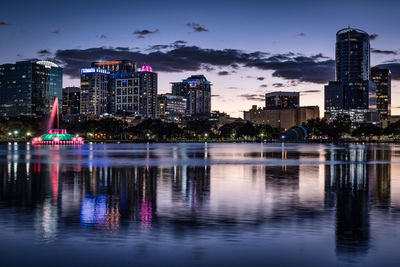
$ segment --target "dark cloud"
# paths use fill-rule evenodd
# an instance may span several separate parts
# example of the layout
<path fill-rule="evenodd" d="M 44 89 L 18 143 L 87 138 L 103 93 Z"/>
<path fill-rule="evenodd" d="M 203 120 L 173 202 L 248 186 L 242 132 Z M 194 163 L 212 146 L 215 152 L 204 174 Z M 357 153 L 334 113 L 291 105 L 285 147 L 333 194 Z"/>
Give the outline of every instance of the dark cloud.
<path fill-rule="evenodd" d="M 155 71 L 162 72 L 171 72 L 198 71 L 204 69 L 212 69 L 215 67 L 224 67 L 235 66 L 256 68 L 262 70 L 271 70 L 274 77 L 280 77 L 284 79 L 300 82 L 324 83 L 334 79 L 334 60 L 328 59 L 320 54 L 314 55 L 309 57 L 292 53 L 270 55 L 264 52 L 258 52 L 247 53 L 243 51 L 234 49 L 205 49 L 195 46 L 179 45 L 181 46 L 170 46 L 168 49 L 160 51 L 132 51 L 126 48 L 99 47 L 95 48 L 58 50 L 55 54 L 54 60 L 64 65 L 64 72 L 74 77 L 78 77 L 80 68 L 90 66 L 91 62 L 102 60 L 113 60 L 116 58 L 121 58 L 133 60 L 137 62 L 145 62 L 151 65 Z"/>
<path fill-rule="evenodd" d="M 391 69 L 391 73 L 392 79 L 396 80 L 400 80 L 400 62 L 396 63 L 382 64 L 376 66 L 378 67 Z"/>
<path fill-rule="evenodd" d="M 146 51 L 150 51 L 159 50 L 166 49 L 172 47 L 169 45 L 154 45 L 150 46 L 147 50 L 146 48 Z"/>
<path fill-rule="evenodd" d="M 21 54 L 18 54 L 15 56 L 20 57 L 25 57 Z"/>
<path fill-rule="evenodd" d="M 265 101 L 265 96 L 261 94 L 243 94 L 239 95 L 239 96 L 247 100 L 254 101 Z"/>
<path fill-rule="evenodd" d="M 130 50 L 129 47 L 117 47 L 114 49 L 121 51 L 129 51 Z"/>
<path fill-rule="evenodd" d="M 220 95 L 216 94 L 212 95 L 210 96 L 212 97 L 220 97 Z"/>
<path fill-rule="evenodd" d="M 178 45 L 183 45 L 187 43 L 187 42 L 182 40 L 178 40 L 173 43 L 173 44 Z"/>
<path fill-rule="evenodd" d="M 143 30 L 136 30 L 136 31 L 132 33 L 138 37 L 136 38 L 144 38 L 145 36 L 155 34 L 159 32 L 159 30 L 157 29 L 153 30 L 153 31 L 145 29 Z"/>
<path fill-rule="evenodd" d="M 227 71 L 221 71 L 217 73 L 219 74 L 217 75 L 223 76 L 231 74 Z"/>
<path fill-rule="evenodd" d="M 241 89 L 239 87 L 232 86 L 230 87 L 225 88 L 231 90 Z"/>
<path fill-rule="evenodd" d="M 102 35 L 96 35 L 96 37 L 101 39 L 105 39 L 108 37 L 104 34 L 100 34 Z"/>
<path fill-rule="evenodd" d="M 286 86 L 282 83 L 273 83 L 272 86 L 276 88 L 279 88 L 284 87 Z"/>
<path fill-rule="evenodd" d="M 265 78 L 263 77 L 257 77 L 257 80 L 263 81 Z"/>
<path fill-rule="evenodd" d="M 230 67 L 232 67 L 234 69 L 238 69 L 239 67 L 239 65 L 235 63 L 231 64 Z"/>
<path fill-rule="evenodd" d="M 11 24 L 9 24 L 3 21 L 1 21 L 0 24 L 0 26 L 11 26 Z"/>
<path fill-rule="evenodd" d="M 299 33 L 295 36 L 304 37 L 306 34 L 305 33 L 301 32 L 302 33 Z"/>
<path fill-rule="evenodd" d="M 185 25 L 193 29 L 194 32 L 208 32 L 208 29 L 207 29 L 203 26 L 197 23 L 195 23 L 191 22 L 193 23 L 188 23 Z"/>
<path fill-rule="evenodd" d="M 392 50 L 385 50 L 373 49 L 372 47 L 371 52 L 377 54 L 393 55 L 397 55 L 397 52 Z"/>
<path fill-rule="evenodd" d="M 261 84 L 260 87 L 263 88 L 267 88 L 269 86 L 266 84 Z"/>
<path fill-rule="evenodd" d="M 370 40 L 376 40 L 377 39 L 379 35 L 377 34 L 372 34 L 370 35 L 369 36 Z"/>
<path fill-rule="evenodd" d="M 49 33 L 59 35 L 61 32 L 58 28 L 57 30 L 52 31 Z"/>
<path fill-rule="evenodd" d="M 41 50 L 37 52 L 40 56 L 48 56 L 52 54 L 49 50 L 45 49 Z"/>

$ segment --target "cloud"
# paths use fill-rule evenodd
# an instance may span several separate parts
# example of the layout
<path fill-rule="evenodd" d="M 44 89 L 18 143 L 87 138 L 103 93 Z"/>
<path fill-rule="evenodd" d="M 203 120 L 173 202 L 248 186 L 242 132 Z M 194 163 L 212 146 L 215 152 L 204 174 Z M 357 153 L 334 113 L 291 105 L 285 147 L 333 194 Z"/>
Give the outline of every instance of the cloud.
<path fill-rule="evenodd" d="M 159 32 L 159 30 L 157 29 L 153 30 L 153 31 L 145 29 L 143 30 L 137 30 L 132 33 L 135 35 L 137 35 L 137 38 L 144 38 L 145 36 L 155 34 Z"/>
<path fill-rule="evenodd" d="M 263 88 L 267 88 L 269 86 L 266 84 L 261 84 L 260 87 Z"/>
<path fill-rule="evenodd" d="M 241 50 L 233 49 L 206 49 L 195 46 L 179 45 L 181 46 L 171 46 L 165 50 L 159 51 L 133 51 L 126 48 L 101 47 L 84 49 L 75 49 L 57 50 L 55 54 L 54 60 L 64 66 L 64 73 L 73 77 L 78 78 L 80 68 L 90 66 L 91 62 L 103 60 L 113 60 L 117 58 L 122 58 L 134 60 L 138 62 L 145 62 L 151 65 L 156 72 L 173 72 L 196 71 L 224 67 L 229 67 L 233 65 L 244 68 L 255 68 L 261 70 L 271 70 L 274 77 L 280 77 L 287 80 L 299 82 L 324 83 L 334 79 L 334 60 L 328 59 L 321 54 L 306 56 L 292 53 L 276 54 L 271 55 L 268 53 L 259 51 L 248 53 Z"/>
<path fill-rule="evenodd" d="M 231 86 L 229 87 L 228 87 L 225 89 L 234 90 L 241 89 L 239 87 Z"/>
<path fill-rule="evenodd" d="M 55 30 L 50 32 L 51 34 L 55 34 L 58 35 L 62 32 L 58 29 Z"/>
<path fill-rule="evenodd" d="M 306 34 L 305 33 L 301 32 L 302 33 L 299 33 L 295 36 L 304 37 Z"/>
<path fill-rule="evenodd" d="M 377 39 L 379 35 L 377 34 L 370 34 L 369 37 L 371 41 L 374 40 L 376 40 Z"/>
<path fill-rule="evenodd" d="M 96 38 L 105 39 L 108 37 L 104 34 L 100 34 L 102 35 L 96 35 Z"/>
<path fill-rule="evenodd" d="M 219 74 L 217 75 L 224 76 L 229 75 L 229 72 L 227 71 L 221 71 L 217 73 Z"/>
<path fill-rule="evenodd" d="M 130 50 L 129 47 L 117 47 L 114 49 L 121 51 L 129 51 Z"/>
<path fill-rule="evenodd" d="M 220 97 L 220 95 L 216 94 L 215 95 L 211 95 L 211 97 Z"/>
<path fill-rule="evenodd" d="M 382 64 L 377 65 L 377 67 L 383 68 L 387 68 L 391 70 L 391 75 L 392 79 L 396 80 L 400 80 L 400 62 L 396 63 Z"/>
<path fill-rule="evenodd" d="M 176 41 L 172 44 L 179 45 L 183 45 L 187 43 L 187 41 L 182 40 L 178 40 Z"/>
<path fill-rule="evenodd" d="M 41 50 L 40 49 L 37 53 L 41 56 L 48 56 L 52 54 L 49 50 L 45 49 Z"/>
<path fill-rule="evenodd" d="M 11 24 L 9 24 L 3 21 L 1 21 L 0 24 L 0 26 L 11 26 Z"/>
<path fill-rule="evenodd" d="M 262 81 L 266 78 L 263 77 L 257 77 L 257 80 Z"/>
<path fill-rule="evenodd" d="M 185 25 L 193 29 L 194 32 L 208 32 L 208 29 L 207 29 L 203 26 L 197 23 L 191 22 L 193 23 L 188 23 Z"/>
<path fill-rule="evenodd" d="M 254 101 L 265 101 L 265 95 L 261 94 L 243 94 L 239 95 L 239 96 L 247 100 Z"/>
<path fill-rule="evenodd" d="M 397 52 L 392 50 L 385 50 L 373 49 L 372 47 L 371 52 L 377 54 L 393 55 L 397 55 Z"/>
<path fill-rule="evenodd" d="M 284 87 L 286 86 L 282 83 L 273 83 L 272 86 L 276 88 L 279 88 Z"/>

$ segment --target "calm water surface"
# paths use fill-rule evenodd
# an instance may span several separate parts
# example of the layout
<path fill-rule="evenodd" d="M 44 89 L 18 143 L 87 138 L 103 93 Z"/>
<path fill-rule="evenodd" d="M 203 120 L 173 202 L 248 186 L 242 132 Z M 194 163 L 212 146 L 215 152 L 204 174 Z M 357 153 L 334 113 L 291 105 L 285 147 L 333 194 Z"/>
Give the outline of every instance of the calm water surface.
<path fill-rule="evenodd" d="M 34 147 L 23 144 L 0 145 L 0 266 L 139 266 L 148 265 L 181 266 L 246 265 L 395 266 L 400 266 L 400 145 L 351 145 L 345 146 L 301 144 L 236 144 L 86 144 L 81 147 Z"/>

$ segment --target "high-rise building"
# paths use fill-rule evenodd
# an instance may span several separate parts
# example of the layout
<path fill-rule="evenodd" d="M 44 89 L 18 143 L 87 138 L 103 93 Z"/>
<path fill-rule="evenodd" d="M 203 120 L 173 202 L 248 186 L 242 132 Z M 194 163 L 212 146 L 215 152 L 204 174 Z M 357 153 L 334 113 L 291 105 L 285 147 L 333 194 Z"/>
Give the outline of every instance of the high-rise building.
<path fill-rule="evenodd" d="M 62 68 L 52 62 L 46 61 L 31 60 L 18 62 L 14 64 L 8 64 L 0 65 L 0 116 L 12 117 L 22 115 L 29 116 L 42 116 L 50 113 L 51 105 L 56 97 L 62 100 Z"/>
<path fill-rule="evenodd" d="M 84 115 L 98 117 L 103 114 L 107 113 L 107 99 L 108 85 L 110 74 L 106 69 L 96 68 L 82 68 L 81 71 L 81 83 L 80 106 L 80 113 Z"/>
<path fill-rule="evenodd" d="M 187 100 L 183 97 L 181 96 L 177 96 L 170 94 L 163 94 L 158 96 L 158 114 L 159 118 L 171 121 L 179 121 L 186 113 L 187 104 Z"/>
<path fill-rule="evenodd" d="M 368 33 L 358 29 L 353 29 L 349 27 L 338 31 L 336 35 L 336 82 L 331 82 L 325 86 L 325 117 L 329 120 L 333 119 L 339 114 L 344 113 L 349 115 L 352 121 L 357 123 L 371 121 L 376 121 L 378 118 L 376 110 L 376 85 L 370 79 L 370 45 Z"/>
<path fill-rule="evenodd" d="M 267 93 L 265 96 L 266 106 L 265 104 L 266 109 L 287 108 L 295 108 L 299 107 L 299 92 L 286 92 L 278 91 L 280 92 L 275 92 Z"/>
<path fill-rule="evenodd" d="M 388 69 L 376 67 L 371 68 L 371 77 L 372 81 L 376 84 L 377 110 L 379 114 L 381 121 L 390 121 L 391 113 L 391 71 Z"/>
<path fill-rule="evenodd" d="M 179 82 L 172 83 L 172 94 L 174 95 L 181 96 L 187 99 L 187 108 L 186 113 L 189 115 L 200 114 L 204 114 L 209 115 L 211 112 L 211 84 L 204 75 L 192 75 L 186 79 Z"/>
<path fill-rule="evenodd" d="M 106 69 L 110 74 L 107 91 L 107 105 L 106 112 L 110 114 L 115 114 L 116 112 L 115 107 L 116 109 L 116 101 L 115 97 L 116 85 L 115 79 L 122 76 L 127 76 L 121 74 L 127 74 L 132 73 L 136 71 L 136 62 L 129 60 L 116 60 L 112 61 L 93 62 L 91 67 Z"/>
<path fill-rule="evenodd" d="M 78 87 L 67 87 L 62 89 L 62 114 L 65 115 L 75 115 L 80 114 L 80 88 Z"/>
<path fill-rule="evenodd" d="M 157 93 L 158 75 L 154 72 L 150 66 L 145 64 L 141 67 L 139 71 L 131 73 L 119 73 L 111 75 L 115 84 L 113 85 L 115 97 L 114 106 L 114 114 L 123 115 L 138 115 L 144 118 L 157 118 Z"/>
<path fill-rule="evenodd" d="M 157 109 L 158 77 L 157 73 L 153 72 L 151 66 L 144 64 L 139 71 L 134 73 L 134 77 L 139 78 L 139 108 L 140 114 L 145 118 L 153 118 L 153 119 L 157 118 Z"/>
<path fill-rule="evenodd" d="M 131 73 L 136 71 L 136 63 L 132 61 L 128 60 L 118 60 L 114 61 L 92 62 L 92 67 L 98 68 L 105 69 L 112 74 L 113 73 Z"/>

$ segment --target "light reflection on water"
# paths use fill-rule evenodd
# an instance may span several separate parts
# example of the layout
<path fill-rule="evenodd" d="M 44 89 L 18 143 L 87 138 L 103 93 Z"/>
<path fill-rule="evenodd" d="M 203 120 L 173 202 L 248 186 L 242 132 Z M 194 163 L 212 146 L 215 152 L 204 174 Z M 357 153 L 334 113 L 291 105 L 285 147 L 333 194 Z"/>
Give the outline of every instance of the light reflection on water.
<path fill-rule="evenodd" d="M 343 146 L 299 144 L 184 144 L 89 144 L 82 147 L 37 147 L 13 144 L 0 146 L 0 253 L 5 256 L 0 261 L 0 265 L 78 265 L 142 264 L 166 265 L 269 264 L 292 265 L 300 262 L 310 265 L 395 265 L 400 259 L 396 249 L 400 240 L 398 226 L 400 219 L 400 182 L 399 147 L 394 145 L 355 145 Z"/>

